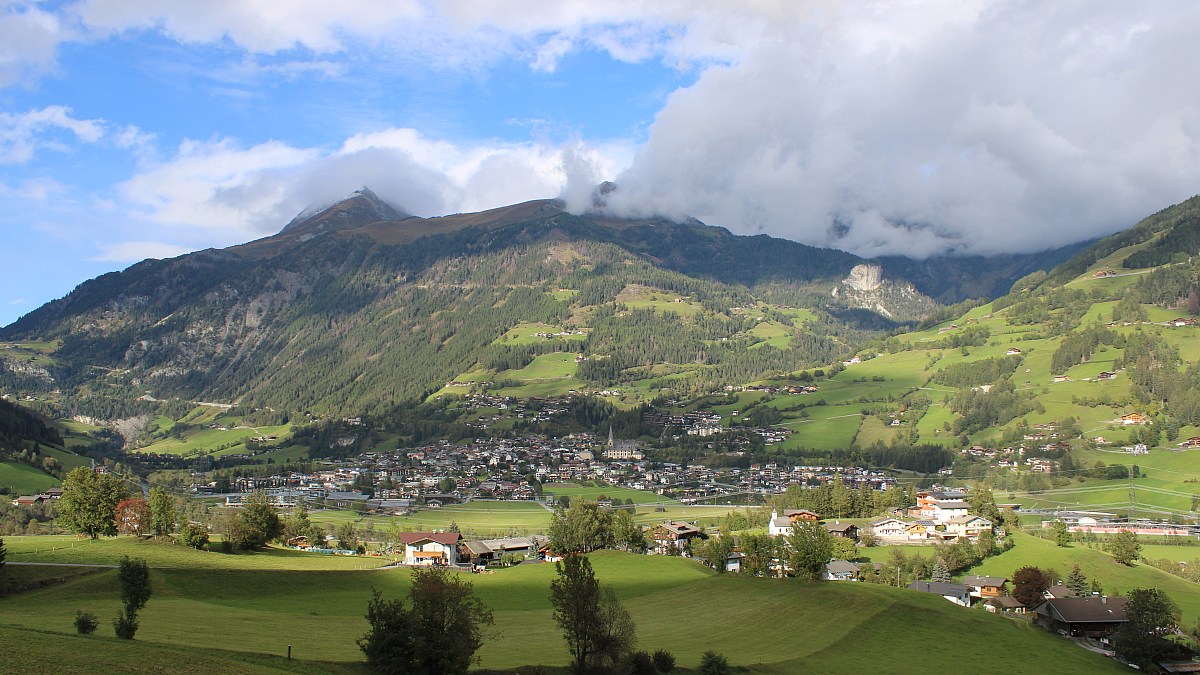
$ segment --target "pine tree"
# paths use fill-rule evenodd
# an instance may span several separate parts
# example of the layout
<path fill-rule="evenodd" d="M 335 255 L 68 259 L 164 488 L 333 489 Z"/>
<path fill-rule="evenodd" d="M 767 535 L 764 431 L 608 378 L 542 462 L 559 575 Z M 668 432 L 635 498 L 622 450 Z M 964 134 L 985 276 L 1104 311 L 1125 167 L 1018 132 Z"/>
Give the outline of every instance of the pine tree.
<path fill-rule="evenodd" d="M 932 574 L 932 581 L 937 582 L 950 582 L 951 578 L 950 573 L 946 564 L 943 559 L 939 557 L 935 562 Z"/>
<path fill-rule="evenodd" d="M 1089 585 L 1087 577 L 1081 570 L 1077 563 L 1068 576 L 1066 585 L 1071 592 L 1073 596 L 1078 597 L 1089 595 Z"/>

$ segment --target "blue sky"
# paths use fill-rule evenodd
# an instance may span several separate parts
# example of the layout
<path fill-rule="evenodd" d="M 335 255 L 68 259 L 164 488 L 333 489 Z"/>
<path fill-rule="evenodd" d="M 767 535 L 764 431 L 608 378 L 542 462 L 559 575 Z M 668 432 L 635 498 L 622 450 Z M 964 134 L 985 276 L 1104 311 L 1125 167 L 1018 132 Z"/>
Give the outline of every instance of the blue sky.
<path fill-rule="evenodd" d="M 620 214 L 692 215 L 737 232 L 766 233 L 865 254 L 1030 251 L 1109 233 L 1200 191 L 1200 92 L 1180 65 L 1200 63 L 1200 7 L 1191 2 L 893 2 L 691 1 L 473 0 L 466 2 L 186 0 L 0 0 L 0 200 L 0 326 L 87 280 L 143 259 L 235 244 L 272 233 L 310 203 L 333 200 L 365 184 L 402 209 L 424 216 L 477 210 L 533 198 L 563 196 L 574 206 L 598 180 L 616 179 L 621 187 L 609 206 Z"/>

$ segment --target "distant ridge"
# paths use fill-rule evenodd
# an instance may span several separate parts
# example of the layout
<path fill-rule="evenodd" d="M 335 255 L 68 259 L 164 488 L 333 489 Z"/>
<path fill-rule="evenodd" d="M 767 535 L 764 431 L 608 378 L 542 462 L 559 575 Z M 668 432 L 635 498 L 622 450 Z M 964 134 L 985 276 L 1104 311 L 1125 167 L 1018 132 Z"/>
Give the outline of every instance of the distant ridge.
<path fill-rule="evenodd" d="M 327 229 L 331 224 L 337 227 L 349 225 L 354 226 L 383 221 L 398 221 L 412 216 L 389 204 L 365 186 L 346 197 L 329 204 L 311 206 L 298 213 L 279 233 L 287 233 L 308 227 L 319 229 Z"/>

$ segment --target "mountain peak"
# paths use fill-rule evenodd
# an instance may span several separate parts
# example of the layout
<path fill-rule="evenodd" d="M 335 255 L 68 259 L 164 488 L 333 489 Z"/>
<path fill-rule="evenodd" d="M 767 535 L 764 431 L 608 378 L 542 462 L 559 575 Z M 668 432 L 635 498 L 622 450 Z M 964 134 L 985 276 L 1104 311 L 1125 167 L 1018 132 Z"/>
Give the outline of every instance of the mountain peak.
<path fill-rule="evenodd" d="M 310 206 L 299 213 L 282 229 L 281 233 L 296 230 L 310 225 L 323 230 L 332 225 L 336 230 L 347 226 L 358 226 L 381 221 L 398 221 L 410 216 L 386 202 L 369 188 L 364 186 L 349 195 L 330 204 Z"/>

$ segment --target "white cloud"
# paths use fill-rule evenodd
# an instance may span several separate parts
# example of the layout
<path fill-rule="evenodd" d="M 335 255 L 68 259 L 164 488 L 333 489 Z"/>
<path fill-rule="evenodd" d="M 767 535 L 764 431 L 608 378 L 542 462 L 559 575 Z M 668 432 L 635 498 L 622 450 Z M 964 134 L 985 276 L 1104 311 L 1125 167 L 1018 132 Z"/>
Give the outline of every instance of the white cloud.
<path fill-rule="evenodd" d="M 65 27 L 58 15 L 40 9 L 37 2 L 22 0 L 0 0 L 0 87 L 18 82 L 26 73 L 41 73 L 53 68 L 57 45 L 73 36 Z"/>
<path fill-rule="evenodd" d="M 187 253 L 189 249 L 177 245 L 159 242 L 137 241 L 100 245 L 101 252 L 92 260 L 104 262 L 129 263 L 141 261 L 150 258 L 156 258 L 160 259 L 176 257 Z"/>
<path fill-rule="evenodd" d="M 0 113 L 0 163 L 17 164 L 27 162 L 35 156 L 36 150 L 43 147 L 59 150 L 66 149 L 64 133 L 75 141 L 86 143 L 94 143 L 100 140 L 104 133 L 104 122 L 100 120 L 89 120 L 73 118 L 71 109 L 63 106 L 54 105 L 22 113 Z"/>
<path fill-rule="evenodd" d="M 396 207 L 420 216 L 477 211 L 527 200 L 557 196 L 564 188 L 578 157 L 585 157 L 597 176 L 617 174 L 632 157 L 632 147 L 619 143 L 589 147 L 554 148 L 535 144 L 485 142 L 465 146 L 429 139 L 413 129 L 391 129 L 352 136 L 336 149 L 299 148 L 275 141 L 245 148 L 228 139 L 209 142 L 187 141 L 169 161 L 148 165 L 119 188 L 125 200 L 147 221 L 192 232 L 211 232 L 210 238 L 226 245 L 277 231 L 296 214 L 308 206 L 330 202 L 366 185 Z"/>

